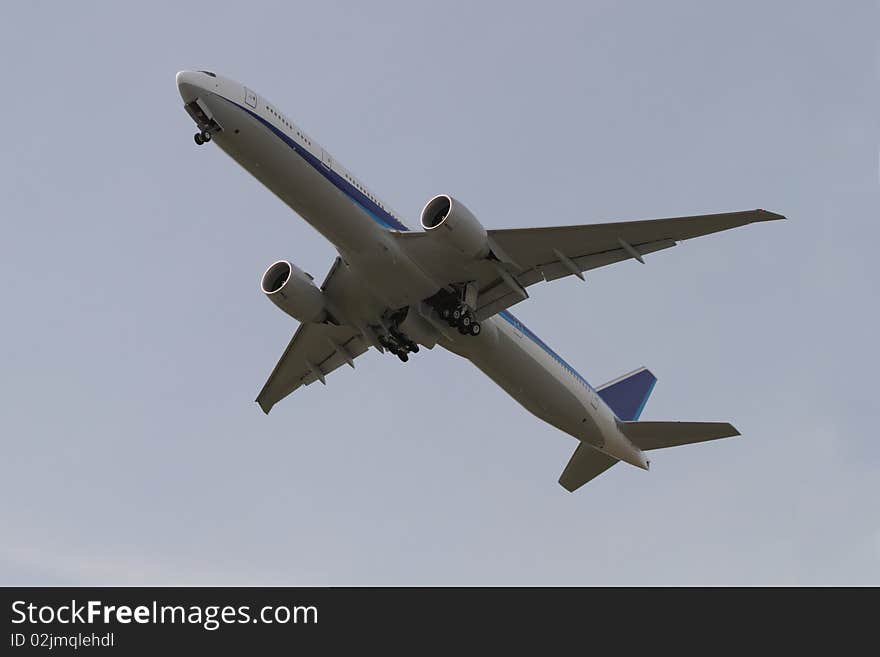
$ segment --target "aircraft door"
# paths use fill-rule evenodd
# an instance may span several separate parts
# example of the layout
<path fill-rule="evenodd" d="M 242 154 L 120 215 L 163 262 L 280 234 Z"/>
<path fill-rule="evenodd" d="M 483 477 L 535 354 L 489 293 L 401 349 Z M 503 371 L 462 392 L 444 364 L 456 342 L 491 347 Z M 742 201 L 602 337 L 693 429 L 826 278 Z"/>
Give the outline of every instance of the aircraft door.
<path fill-rule="evenodd" d="M 257 97 L 255 93 L 244 86 L 245 100 L 245 104 L 255 109 L 257 105 Z"/>

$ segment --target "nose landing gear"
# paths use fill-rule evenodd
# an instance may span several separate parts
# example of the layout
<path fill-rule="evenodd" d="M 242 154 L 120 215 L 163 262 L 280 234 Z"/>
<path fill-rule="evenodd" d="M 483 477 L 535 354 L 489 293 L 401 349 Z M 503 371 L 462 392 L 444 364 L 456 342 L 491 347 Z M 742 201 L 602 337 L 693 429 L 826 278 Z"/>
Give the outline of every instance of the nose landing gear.
<path fill-rule="evenodd" d="M 194 141 L 198 146 L 211 141 L 213 133 L 219 132 L 222 128 L 213 117 L 209 109 L 202 100 L 197 98 L 184 106 L 186 110 L 195 122 L 199 130 L 194 136 Z"/>
<path fill-rule="evenodd" d="M 210 142 L 212 138 L 211 132 L 206 129 L 199 132 L 195 133 L 194 140 L 197 145 L 201 145 L 205 143 Z"/>

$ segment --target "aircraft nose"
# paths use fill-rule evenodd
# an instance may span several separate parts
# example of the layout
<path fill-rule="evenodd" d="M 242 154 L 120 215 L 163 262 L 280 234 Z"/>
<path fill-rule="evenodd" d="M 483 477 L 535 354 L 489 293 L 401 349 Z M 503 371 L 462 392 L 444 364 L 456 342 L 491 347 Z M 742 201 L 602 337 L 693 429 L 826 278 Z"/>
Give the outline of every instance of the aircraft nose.
<path fill-rule="evenodd" d="M 201 87 L 199 83 L 199 74 L 192 71 L 179 71 L 176 76 L 176 81 L 179 92 L 185 104 L 188 104 L 197 98 Z"/>

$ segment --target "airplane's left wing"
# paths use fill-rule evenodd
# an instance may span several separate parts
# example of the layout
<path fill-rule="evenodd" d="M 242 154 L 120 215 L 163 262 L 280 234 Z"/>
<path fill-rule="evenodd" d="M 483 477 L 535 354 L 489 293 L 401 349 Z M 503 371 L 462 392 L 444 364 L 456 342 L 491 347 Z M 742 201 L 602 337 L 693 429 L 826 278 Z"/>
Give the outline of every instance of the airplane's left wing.
<path fill-rule="evenodd" d="M 368 350 L 369 345 L 359 332 L 349 327 L 326 324 L 307 323 L 300 325 L 258 396 L 256 400 L 264 412 L 268 414 L 273 405 L 303 385 L 307 385 L 318 380 L 326 384 L 325 376 L 345 363 L 354 368 L 354 359 Z"/>
<path fill-rule="evenodd" d="M 493 315 L 527 298 L 526 288 L 538 282 L 554 280 L 571 275 L 583 278 L 582 272 L 631 259 L 643 262 L 644 255 L 672 247 L 681 241 L 753 223 L 784 219 L 781 214 L 759 210 L 647 220 L 567 226 L 488 230 L 489 244 L 497 259 L 469 260 L 437 246 L 427 233 L 401 233 L 402 246 L 442 284 L 475 281 L 479 289 L 476 316 L 480 320 Z"/>
<path fill-rule="evenodd" d="M 759 210 L 647 220 L 584 225 L 500 230 L 488 230 L 489 238 L 517 272 L 516 279 L 524 288 L 539 281 L 550 281 L 569 275 L 582 276 L 581 272 L 630 259 L 644 262 L 642 256 L 674 246 L 681 241 L 746 225 L 751 223 L 784 219 L 782 215 L 759 209 Z M 516 289 L 502 276 L 480 297 L 483 314 L 493 314 L 520 300 L 521 291 Z"/>

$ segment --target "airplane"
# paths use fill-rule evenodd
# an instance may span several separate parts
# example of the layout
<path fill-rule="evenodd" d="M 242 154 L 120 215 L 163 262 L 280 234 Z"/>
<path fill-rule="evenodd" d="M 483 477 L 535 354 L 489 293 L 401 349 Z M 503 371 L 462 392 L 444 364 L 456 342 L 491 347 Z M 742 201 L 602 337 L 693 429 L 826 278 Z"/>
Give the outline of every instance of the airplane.
<path fill-rule="evenodd" d="M 461 201 L 447 193 L 432 197 L 419 215 L 422 230 L 411 231 L 391 207 L 269 100 L 235 80 L 206 71 L 180 71 L 175 79 L 187 113 L 196 124 L 195 144 L 216 144 L 335 246 L 338 255 L 321 284 L 288 260 L 271 263 L 261 278 L 262 293 L 300 325 L 255 400 L 264 412 L 302 386 L 321 381 L 343 365 L 350 365 L 371 347 L 407 362 L 410 355 L 438 345 L 467 359 L 531 413 L 579 441 L 558 482 L 572 492 L 621 461 L 648 470 L 647 451 L 740 435 L 730 423 L 638 421 L 657 380 L 644 366 L 596 388 L 508 310 L 529 297 L 528 287 L 573 275 L 584 281 L 583 272 L 630 259 L 644 264 L 646 255 L 675 246 L 680 241 L 754 223 L 786 218 L 763 209 L 660 219 L 552 227 L 487 229 Z"/>

